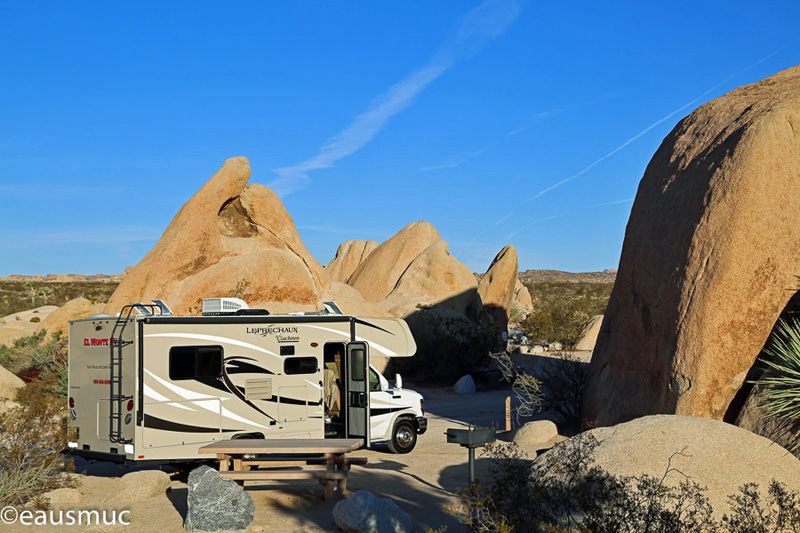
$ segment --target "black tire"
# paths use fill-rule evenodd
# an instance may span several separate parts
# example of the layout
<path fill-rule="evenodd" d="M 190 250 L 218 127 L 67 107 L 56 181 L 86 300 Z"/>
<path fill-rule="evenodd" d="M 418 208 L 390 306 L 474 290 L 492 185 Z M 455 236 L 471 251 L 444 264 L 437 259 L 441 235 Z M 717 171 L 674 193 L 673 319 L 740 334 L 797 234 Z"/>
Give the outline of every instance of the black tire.
<path fill-rule="evenodd" d="M 388 448 L 392 453 L 403 454 L 408 453 L 414 449 L 417 441 L 417 432 L 414 424 L 410 419 L 403 418 L 396 422 L 392 432 L 392 436 L 388 443 Z"/>

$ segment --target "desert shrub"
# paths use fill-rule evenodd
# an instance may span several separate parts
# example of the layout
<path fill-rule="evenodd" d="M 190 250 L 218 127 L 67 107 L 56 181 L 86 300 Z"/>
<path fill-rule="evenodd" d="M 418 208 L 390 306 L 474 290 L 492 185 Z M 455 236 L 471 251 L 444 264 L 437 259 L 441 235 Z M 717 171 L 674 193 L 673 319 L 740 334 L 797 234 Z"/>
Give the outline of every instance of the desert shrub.
<path fill-rule="evenodd" d="M 0 282 L 0 316 L 2 316 L 30 309 L 40 305 L 56 305 L 61 306 L 70 300 L 81 297 L 88 299 L 93 303 L 109 301 L 111 295 L 119 284 L 118 282 L 100 281 L 53 282 L 39 281 L 16 281 L 6 280 Z"/>
<path fill-rule="evenodd" d="M 744 484 L 737 494 L 729 496 L 731 514 L 718 521 L 712 517 L 713 510 L 701 486 L 686 478 L 677 485 L 665 484 L 666 475 L 678 471 L 671 466 L 672 458 L 668 459 L 664 474 L 660 477 L 647 476 L 615 476 L 593 464 L 593 453 L 598 443 L 594 437 L 585 434 L 569 440 L 537 462 L 530 461 L 516 445 L 493 444 L 486 447 L 485 454 L 489 456 L 491 481 L 486 486 L 476 483 L 459 493 L 461 506 L 457 510 L 460 520 L 472 531 L 503 531 L 508 533 L 528 531 L 569 532 L 574 531 L 609 532 L 706 532 L 729 531 L 738 533 L 800 531 L 800 515 L 797 492 L 789 492 L 783 484 L 772 481 L 767 498 L 763 502 L 755 484 Z"/>
<path fill-rule="evenodd" d="M 70 485 L 70 479 L 65 472 L 71 466 L 59 452 L 66 448 L 68 423 L 64 415 L 65 403 L 48 391 L 54 386 L 46 380 L 36 380 L 18 391 L 16 400 L 19 404 L 0 411 L 0 505 L 17 505 L 33 500 L 43 492 Z"/>
<path fill-rule="evenodd" d="M 46 330 L 42 330 L 32 335 L 16 339 L 11 346 L 0 345 L 0 365 L 13 372 L 19 374 L 26 373 L 42 377 L 47 391 L 55 394 L 65 401 L 67 396 L 67 380 L 68 352 L 67 339 L 58 331 L 48 338 Z"/>
<path fill-rule="evenodd" d="M 542 392 L 542 383 L 535 377 L 529 374 L 525 370 L 514 364 L 508 352 L 496 352 L 489 355 L 497 364 L 503 379 L 511 384 L 516 399 L 515 416 L 519 426 L 523 418 L 531 416 L 541 411 L 543 401 Z"/>
<path fill-rule="evenodd" d="M 559 342 L 567 346 L 573 345 L 577 340 L 585 323 L 593 316 L 604 313 L 610 296 L 612 284 L 558 282 L 560 283 L 539 283 L 526 285 L 532 297 L 533 309 L 520 323 L 520 327 L 531 340 L 546 342 Z"/>
<path fill-rule="evenodd" d="M 581 425 L 580 409 L 583 393 L 589 370 L 589 364 L 580 360 L 570 351 L 563 351 L 555 353 L 553 359 L 542 365 L 537 376 L 541 380 L 543 396 L 543 409 L 551 409 L 560 414 L 564 424 L 578 430 Z"/>

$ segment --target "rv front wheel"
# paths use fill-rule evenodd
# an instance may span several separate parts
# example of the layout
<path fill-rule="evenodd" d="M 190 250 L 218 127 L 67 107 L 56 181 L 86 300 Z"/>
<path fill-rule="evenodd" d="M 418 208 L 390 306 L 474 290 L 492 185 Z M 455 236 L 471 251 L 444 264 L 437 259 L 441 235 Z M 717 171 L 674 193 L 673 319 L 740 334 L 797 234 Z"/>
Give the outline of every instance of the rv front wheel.
<path fill-rule="evenodd" d="M 407 419 L 399 419 L 395 424 L 392 434 L 392 438 L 388 441 L 388 447 L 391 452 L 401 454 L 408 453 L 414 449 L 417 441 L 417 433 L 413 422 Z"/>

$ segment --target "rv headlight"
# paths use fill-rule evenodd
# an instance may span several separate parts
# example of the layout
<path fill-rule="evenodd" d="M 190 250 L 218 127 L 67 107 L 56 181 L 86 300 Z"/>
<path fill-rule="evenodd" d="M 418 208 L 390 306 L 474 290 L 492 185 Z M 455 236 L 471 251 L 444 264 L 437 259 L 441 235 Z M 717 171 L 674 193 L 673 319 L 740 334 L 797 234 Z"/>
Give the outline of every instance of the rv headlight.
<path fill-rule="evenodd" d="M 125 444 L 124 447 L 124 453 L 129 454 L 133 454 L 134 452 L 134 446 L 131 444 Z"/>
<path fill-rule="evenodd" d="M 80 445 L 76 442 L 68 442 L 68 448 L 76 448 Z"/>

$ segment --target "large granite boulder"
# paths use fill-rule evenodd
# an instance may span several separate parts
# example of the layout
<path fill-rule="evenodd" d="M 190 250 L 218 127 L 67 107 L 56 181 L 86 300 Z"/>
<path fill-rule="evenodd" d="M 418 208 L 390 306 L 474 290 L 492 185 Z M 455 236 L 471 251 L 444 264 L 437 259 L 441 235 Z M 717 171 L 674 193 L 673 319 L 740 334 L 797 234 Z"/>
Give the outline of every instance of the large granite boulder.
<path fill-rule="evenodd" d="M 349 497 L 338 502 L 333 509 L 334 520 L 339 528 L 348 533 L 411 533 L 413 529 L 413 523 L 407 513 L 398 507 L 391 499 L 378 497 L 367 491 L 358 491 Z"/>
<path fill-rule="evenodd" d="M 592 462 L 613 475 L 622 476 L 638 476 L 644 474 L 660 479 L 663 475 L 665 483 L 674 486 L 687 479 L 707 488 L 706 494 L 718 519 L 728 510 L 727 495 L 736 494 L 740 486 L 749 482 L 757 483 L 764 496 L 772 478 L 786 484 L 790 490 L 800 491 L 800 461 L 783 448 L 765 438 L 727 423 L 710 419 L 676 415 L 655 415 L 640 418 L 611 427 L 596 428 L 558 444 L 535 460 L 534 466 L 545 467 L 555 457 L 561 457 L 576 445 L 577 440 L 592 437 L 599 443 L 592 454 Z"/>
<path fill-rule="evenodd" d="M 419 307 L 434 305 L 468 315 L 474 315 L 479 305 L 477 298 L 477 283 L 470 269 L 450 254 L 447 243 L 441 239 L 429 246 L 411 261 L 395 284 L 394 288 L 386 298 L 375 305 L 395 316 L 404 317 L 415 311 Z"/>
<path fill-rule="evenodd" d="M 227 531 L 248 530 L 254 519 L 255 503 L 252 497 L 233 480 L 221 478 L 218 472 L 206 465 L 197 468 L 190 473 L 188 480 L 187 512 L 184 524 L 184 528 L 189 531 Z"/>
<path fill-rule="evenodd" d="M 617 278 L 597 341 L 582 404 L 582 417 L 602 426 L 648 414 L 673 413 L 722 419 L 792 294 L 800 266 L 800 66 L 779 73 L 760 82 L 737 89 L 698 108 L 674 128 L 655 153 L 642 178 L 628 222 Z"/>
<path fill-rule="evenodd" d="M 427 248 L 441 239 L 440 235 L 430 223 L 423 221 L 418 221 L 410 224 L 388 240 L 384 242 L 371 252 L 350 277 L 348 283 L 359 291 L 367 301 L 378 302 L 386 298 L 392 291 L 408 266 Z"/>
<path fill-rule="evenodd" d="M 481 279 L 478 287 L 478 291 L 483 307 L 481 318 L 486 324 L 502 331 L 507 330 L 508 320 L 510 319 L 512 306 L 514 301 L 516 285 L 518 281 L 518 261 L 515 246 L 507 245 L 495 257 L 486 273 Z"/>
<path fill-rule="evenodd" d="M 19 389 L 25 386 L 24 381 L 13 373 L 0 365 L 0 400 L 5 399 L 13 399 Z"/>
<path fill-rule="evenodd" d="M 53 312 L 57 310 L 58 306 L 47 305 L 32 309 L 11 314 L 4 317 L 0 318 L 0 343 L 10 345 L 19 338 L 29 336 L 35 333 L 40 324 Z"/>
<path fill-rule="evenodd" d="M 69 321 L 75 319 L 84 318 L 102 312 L 105 306 L 103 303 L 93 303 L 84 297 L 80 297 L 69 301 L 62 306 L 51 313 L 36 326 L 36 331 L 44 330 L 51 334 L 60 331 L 67 336 Z"/>
<path fill-rule="evenodd" d="M 372 240 L 349 240 L 340 244 L 337 250 L 335 257 L 325 266 L 325 270 L 333 281 L 346 283 L 357 268 L 369 255 L 378 245 L 376 241 Z"/>
<path fill-rule="evenodd" d="M 125 304 L 159 298 L 166 301 L 177 314 L 198 314 L 204 297 L 235 296 L 264 305 L 294 304 L 312 309 L 320 309 L 320 297 L 329 286 L 330 282 L 322 267 L 304 245 L 289 214 L 273 191 L 260 184 L 246 185 L 250 175 L 249 163 L 245 157 L 235 157 L 227 160 L 223 166 L 180 210 L 153 249 L 126 275 L 105 308 L 106 313 L 117 313 Z"/>
<path fill-rule="evenodd" d="M 593 351 L 596 344 L 598 335 L 603 322 L 603 315 L 596 315 L 591 318 L 583 327 L 574 347 L 574 350 L 579 351 Z"/>
<path fill-rule="evenodd" d="M 129 502 L 147 500 L 163 496 L 169 487 L 170 483 L 170 476 L 165 472 L 158 470 L 142 470 L 127 473 L 117 480 L 115 490 L 108 497 L 106 501 L 113 502 Z"/>
<path fill-rule="evenodd" d="M 512 308 L 516 308 L 522 316 L 529 314 L 533 309 L 533 302 L 528 288 L 517 278 L 514 290 L 514 298 Z"/>

